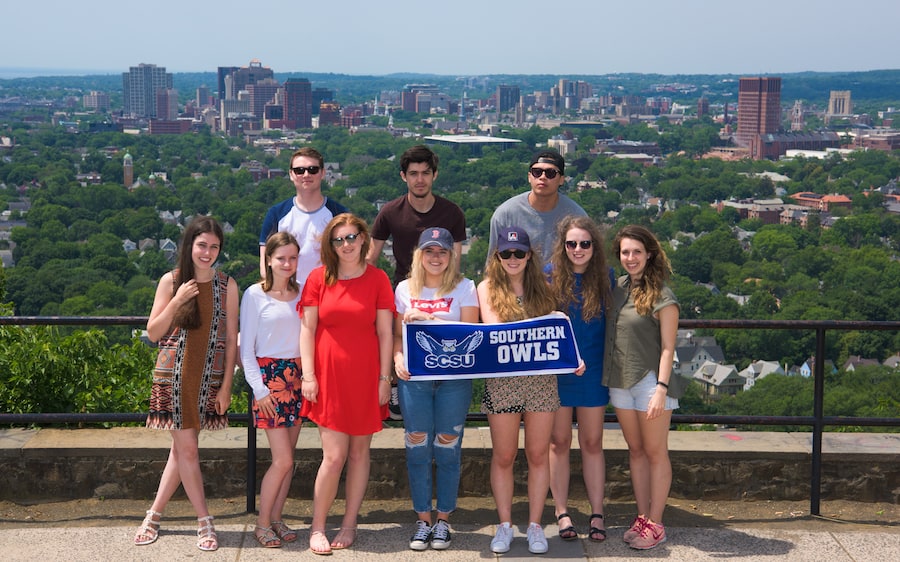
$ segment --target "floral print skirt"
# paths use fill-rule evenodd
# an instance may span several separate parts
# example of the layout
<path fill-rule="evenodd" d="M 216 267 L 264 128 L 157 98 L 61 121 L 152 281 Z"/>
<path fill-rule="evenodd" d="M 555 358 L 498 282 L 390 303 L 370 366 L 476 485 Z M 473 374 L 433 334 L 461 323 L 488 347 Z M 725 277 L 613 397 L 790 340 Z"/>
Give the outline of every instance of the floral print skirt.
<path fill-rule="evenodd" d="M 261 414 L 255 399 L 252 405 L 256 428 L 265 429 L 292 427 L 301 423 L 300 409 L 302 401 L 301 390 L 301 371 L 299 358 L 289 359 L 257 358 L 263 381 L 269 390 L 276 407 L 276 414 L 274 418 L 268 418 Z"/>

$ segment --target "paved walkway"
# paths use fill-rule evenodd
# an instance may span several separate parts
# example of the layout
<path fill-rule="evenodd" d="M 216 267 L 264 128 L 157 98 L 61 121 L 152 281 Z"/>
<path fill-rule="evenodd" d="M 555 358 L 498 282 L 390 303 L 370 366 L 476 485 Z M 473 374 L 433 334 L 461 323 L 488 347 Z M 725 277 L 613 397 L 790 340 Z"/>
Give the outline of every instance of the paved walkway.
<path fill-rule="evenodd" d="M 630 549 L 621 539 L 624 528 L 611 528 L 609 540 L 599 544 L 582 539 L 565 543 L 556 537 L 556 526 L 547 526 L 550 548 L 546 555 L 530 555 L 524 536 L 518 528 L 511 552 L 497 556 L 489 551 L 489 542 L 494 530 L 493 526 L 455 525 L 451 549 L 444 551 L 415 552 L 406 548 L 411 528 L 395 524 L 368 524 L 361 526 L 356 544 L 349 550 L 335 551 L 333 560 L 381 560 L 393 562 L 435 560 L 464 560 L 541 558 L 545 560 L 656 559 L 695 561 L 727 559 L 731 561 L 769 560 L 814 561 L 877 561 L 900 560 L 900 533 L 894 528 L 875 528 L 868 531 L 815 531 L 743 528 L 739 527 L 695 528 L 670 528 L 668 541 L 655 549 L 641 552 Z M 308 530 L 302 529 L 299 540 L 280 549 L 263 549 L 256 544 L 250 524 L 219 524 L 220 549 L 214 553 L 203 553 L 195 548 L 195 526 L 181 524 L 165 525 L 158 541 L 152 545 L 134 548 L 130 543 L 135 531 L 135 525 L 111 527 L 48 527 L 0 530 L 0 549 L 4 562 L 22 561 L 163 560 L 185 560 L 189 559 L 251 561 L 264 560 L 322 560 L 307 550 Z"/>

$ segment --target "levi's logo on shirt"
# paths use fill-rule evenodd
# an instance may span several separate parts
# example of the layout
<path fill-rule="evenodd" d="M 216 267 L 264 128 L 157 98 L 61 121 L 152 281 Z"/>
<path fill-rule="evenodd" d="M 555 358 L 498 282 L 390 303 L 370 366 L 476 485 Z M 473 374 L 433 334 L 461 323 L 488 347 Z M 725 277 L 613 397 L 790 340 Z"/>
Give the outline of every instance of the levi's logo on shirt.
<path fill-rule="evenodd" d="M 410 308 L 414 308 L 424 312 L 435 313 L 442 312 L 449 313 L 453 299 L 454 298 L 449 297 L 431 300 L 411 299 L 410 304 Z"/>

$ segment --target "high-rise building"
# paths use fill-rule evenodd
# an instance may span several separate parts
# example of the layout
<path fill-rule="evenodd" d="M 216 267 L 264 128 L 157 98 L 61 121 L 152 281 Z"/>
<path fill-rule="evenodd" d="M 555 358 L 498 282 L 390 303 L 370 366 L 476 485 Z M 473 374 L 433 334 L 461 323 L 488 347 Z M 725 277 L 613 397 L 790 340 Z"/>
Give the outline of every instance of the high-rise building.
<path fill-rule="evenodd" d="M 156 94 L 159 89 L 171 89 L 173 85 L 172 74 L 166 73 L 165 67 L 159 67 L 154 64 L 146 64 L 142 63 L 136 67 L 130 67 L 129 72 L 123 74 L 123 92 L 124 114 L 140 117 L 157 117 Z"/>
<path fill-rule="evenodd" d="M 196 89 L 196 97 L 195 101 L 197 109 L 201 109 L 210 105 L 211 105 L 210 98 L 210 91 L 208 87 L 203 85 Z"/>
<path fill-rule="evenodd" d="M 324 88 L 316 88 L 312 90 L 312 109 L 313 115 L 319 115 L 322 102 L 329 102 L 334 101 L 334 91 Z"/>
<path fill-rule="evenodd" d="M 83 104 L 86 109 L 94 110 L 100 112 L 104 112 L 109 110 L 110 103 L 110 99 L 107 93 L 96 91 L 91 91 L 90 93 L 83 96 Z"/>
<path fill-rule="evenodd" d="M 311 128 L 312 124 L 312 94 L 311 85 L 308 79 L 302 78 L 291 78 L 284 82 L 284 112 L 285 126 L 292 129 Z"/>
<path fill-rule="evenodd" d="M 239 69 L 239 67 L 228 66 L 226 67 L 218 67 L 217 72 L 217 92 L 218 100 L 220 101 L 233 98 L 228 87 L 226 87 L 226 78 L 229 78 L 233 73 Z"/>
<path fill-rule="evenodd" d="M 697 118 L 699 119 L 709 114 L 710 109 L 709 106 L 709 100 L 705 96 L 698 98 L 697 107 Z"/>
<path fill-rule="evenodd" d="M 738 112 L 738 128 L 735 138 L 739 146 L 749 147 L 751 159 L 761 157 L 760 136 L 779 132 L 781 128 L 781 110 L 780 101 L 781 77 L 742 77 L 739 81 Z"/>
<path fill-rule="evenodd" d="M 176 120 L 178 116 L 178 108 L 177 91 L 173 89 L 165 89 L 161 88 L 156 91 L 156 118 L 160 120 Z"/>
<path fill-rule="evenodd" d="M 281 86 L 276 80 L 269 78 L 258 81 L 254 84 L 247 85 L 246 89 L 249 93 L 250 111 L 254 116 L 262 118 L 266 104 L 272 102 Z"/>
<path fill-rule="evenodd" d="M 520 99 L 520 91 L 518 86 L 510 85 L 498 85 L 496 93 L 497 101 L 497 110 L 501 113 L 515 109 Z"/>

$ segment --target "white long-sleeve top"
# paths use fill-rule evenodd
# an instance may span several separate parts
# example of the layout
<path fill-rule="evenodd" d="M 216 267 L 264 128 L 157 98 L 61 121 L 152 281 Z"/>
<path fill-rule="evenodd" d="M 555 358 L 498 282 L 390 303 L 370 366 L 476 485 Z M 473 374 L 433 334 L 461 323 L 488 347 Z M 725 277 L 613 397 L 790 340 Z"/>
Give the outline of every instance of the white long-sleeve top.
<path fill-rule="evenodd" d="M 263 291 L 261 284 L 257 283 L 248 288 L 244 293 L 241 302 L 240 327 L 241 356 L 245 379 L 252 389 L 255 398 L 260 399 L 268 395 L 269 391 L 263 381 L 257 358 L 291 359 L 300 357 L 299 335 L 301 322 L 297 309 L 300 295 L 289 301 L 281 301 Z"/>

